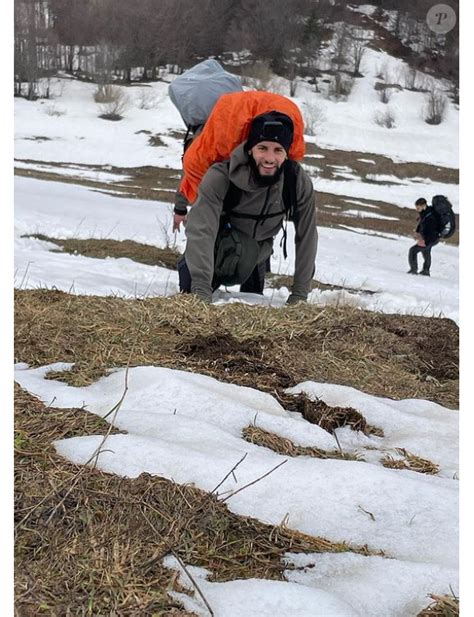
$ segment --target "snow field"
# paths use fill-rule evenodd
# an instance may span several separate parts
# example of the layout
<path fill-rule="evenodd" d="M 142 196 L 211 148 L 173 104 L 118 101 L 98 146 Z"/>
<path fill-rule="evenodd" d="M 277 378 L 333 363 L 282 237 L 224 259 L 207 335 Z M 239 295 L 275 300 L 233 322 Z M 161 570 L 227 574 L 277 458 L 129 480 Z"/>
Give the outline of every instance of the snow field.
<path fill-rule="evenodd" d="M 129 370 L 129 391 L 118 413 L 107 420 L 127 433 L 109 436 L 97 460 L 100 470 L 130 478 L 146 472 L 211 491 L 245 454 L 234 479 L 228 478 L 218 491 L 232 511 L 277 525 L 284 521 L 292 529 L 385 552 L 385 557 L 350 554 L 287 554 L 286 582 L 247 579 L 214 584 L 202 568 L 189 567 L 217 616 L 413 617 L 430 602 L 426 594 L 457 594 L 457 475 L 458 413 L 430 402 L 415 399 L 398 401 L 375 397 L 338 384 L 300 383 L 290 390 L 323 399 L 327 404 L 357 408 L 371 424 L 383 429 L 385 437 L 369 437 L 348 428 L 337 429 L 337 438 L 283 409 L 274 398 L 257 390 L 221 383 L 206 376 L 156 367 L 136 367 Z M 22 289 L 53 288 L 71 293 L 133 297 L 169 296 L 178 292 L 176 272 L 123 259 L 96 259 L 54 252 L 55 244 L 21 236 L 40 233 L 53 238 L 89 238 L 128 239 L 159 247 L 171 244 L 184 251 L 184 233 L 171 234 L 171 204 L 120 198 L 72 185 L 18 177 L 15 183 L 15 286 Z M 128 168 L 149 165 L 180 170 L 181 140 L 169 134 L 184 128 L 178 113 L 166 96 L 167 83 L 125 88 L 131 102 L 122 122 L 101 121 L 93 96 L 96 86 L 68 79 L 56 81 L 57 98 L 50 102 L 15 100 L 16 154 L 18 167 L 45 171 L 54 163 L 70 163 L 68 168 L 55 167 L 54 172 L 110 182 L 116 179 L 109 166 Z M 376 292 L 372 294 L 313 290 L 308 300 L 316 305 L 349 304 L 372 311 L 447 317 L 458 322 L 458 248 L 441 244 L 433 250 L 432 278 L 406 276 L 409 239 L 392 234 L 377 234 L 349 226 L 344 230 L 320 228 L 315 278 L 324 283 Z M 420 116 L 425 95 L 418 92 L 395 92 L 389 105 L 396 115 L 396 128 L 388 130 L 374 124 L 374 113 L 384 108 L 373 89 L 382 63 L 393 75 L 403 69 L 403 62 L 371 50 L 364 56 L 360 77 L 346 102 L 327 101 L 300 82 L 295 102 L 320 108 L 322 119 L 315 138 L 308 139 L 323 147 L 384 155 L 402 161 L 457 167 L 458 110 L 450 103 L 446 121 L 438 127 L 427 126 Z M 89 387 L 77 388 L 44 378 L 49 370 L 66 370 L 72 366 L 60 363 L 35 369 L 17 364 L 14 378 L 32 394 L 57 407 L 78 407 L 103 417 L 119 401 L 124 389 L 124 369 L 119 368 Z M 377 184 L 363 183 L 341 167 L 341 180 L 314 179 L 315 190 L 357 198 L 379 199 L 407 208 L 421 195 L 447 194 L 459 212 L 458 187 L 420 178 L 403 181 L 374 175 Z M 345 452 L 362 455 L 366 461 L 325 460 L 306 457 L 288 458 L 243 440 L 242 429 L 252 424 L 299 444 L 332 451 L 340 445 Z M 438 476 L 384 468 L 379 460 L 399 447 L 440 465 Z M 78 464 L 87 462 L 104 439 L 97 434 L 56 441 L 57 453 Z M 216 292 L 216 303 L 240 302 L 282 307 L 289 291 L 266 289 L 263 297 L 237 293 L 237 287 Z M 178 562 L 168 555 L 164 565 L 180 572 L 182 581 L 195 595 L 176 594 L 188 609 L 205 616 L 209 612 Z M 277 237 L 271 272 L 291 275 L 294 267 L 293 229 L 288 227 L 288 261 L 283 260 Z M 139 110 L 138 99 L 145 88 L 158 96 L 156 109 Z M 166 146 L 149 147 L 148 138 L 158 134 Z M 232 496 L 233 492 L 272 470 L 266 478 Z M 92 165 L 101 169 L 76 169 L 77 164 Z"/>
<path fill-rule="evenodd" d="M 284 410 L 273 397 L 253 389 L 222 383 L 207 376 L 156 367 L 137 367 L 129 370 L 127 395 L 117 414 L 107 420 L 128 433 L 108 436 L 104 450 L 97 456 L 97 466 L 104 471 L 132 478 L 145 471 L 182 483 L 193 483 L 203 490 L 212 491 L 227 473 L 246 453 L 246 458 L 218 490 L 232 512 L 277 525 L 285 520 L 289 528 L 337 542 L 344 542 L 384 552 L 387 558 L 364 558 L 354 555 L 300 555 L 287 558 L 305 566 L 303 571 L 288 570 L 287 579 L 301 585 L 298 614 L 377 615 L 381 595 L 373 593 L 360 602 L 359 591 L 382 578 L 389 615 L 415 615 L 411 608 L 423 605 L 427 593 L 444 593 L 448 584 L 456 586 L 457 542 L 457 481 L 447 475 L 455 466 L 456 413 L 438 405 L 408 400 L 395 402 L 373 397 L 341 386 L 308 382 L 290 390 L 316 393 L 333 404 L 355 405 L 385 432 L 388 438 L 364 438 L 353 444 L 339 428 L 339 440 L 346 452 L 364 452 L 363 444 L 385 453 L 393 446 L 409 445 L 413 454 L 427 454 L 426 436 L 432 431 L 446 431 L 446 440 L 438 444 L 437 457 L 446 477 L 433 477 L 413 472 L 385 469 L 379 462 L 315 459 L 307 457 L 288 458 L 242 440 L 241 430 L 250 423 L 300 444 L 335 450 L 337 441 L 325 431 Z M 46 404 L 53 400 L 56 408 L 78 407 L 104 417 L 121 398 L 126 372 L 120 368 L 90 386 L 78 388 L 44 378 L 49 370 L 66 370 L 73 365 L 60 363 L 36 369 L 18 364 L 14 379 Z M 267 598 L 275 585 L 267 581 L 236 581 L 224 584 L 209 583 L 208 589 L 217 609 L 227 597 L 223 615 L 244 615 L 232 610 L 234 594 L 237 607 L 242 595 L 259 593 L 263 614 L 269 614 L 276 600 Z M 64 439 L 54 443 L 58 453 L 77 464 L 88 462 L 102 442 L 102 435 Z M 296 589 L 291 585 L 283 588 L 281 602 L 293 602 Z M 231 496 L 239 489 L 273 469 L 265 479 Z M 322 602 L 319 609 L 333 612 L 305 613 L 316 602 Z M 309 564 L 322 562 L 325 567 L 312 570 Z M 398 584 L 390 583 L 395 572 Z"/>

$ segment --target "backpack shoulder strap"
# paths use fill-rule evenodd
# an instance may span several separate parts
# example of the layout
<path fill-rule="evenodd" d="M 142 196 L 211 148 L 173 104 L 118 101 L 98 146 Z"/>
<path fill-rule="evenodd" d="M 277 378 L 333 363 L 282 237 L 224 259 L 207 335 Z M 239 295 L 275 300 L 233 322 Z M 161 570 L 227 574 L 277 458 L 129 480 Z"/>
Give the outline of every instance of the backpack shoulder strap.
<path fill-rule="evenodd" d="M 297 201 L 296 186 L 299 167 L 295 160 L 287 159 L 284 164 L 284 170 L 283 168 L 284 177 L 283 192 L 282 194 L 285 210 L 287 214 L 287 218 L 295 223 L 297 222 Z"/>
<path fill-rule="evenodd" d="M 223 202 L 223 211 L 228 217 L 232 209 L 239 204 L 241 198 L 242 190 L 229 180 L 229 186 Z"/>
<path fill-rule="evenodd" d="M 298 219 L 297 206 L 296 184 L 299 167 L 295 160 L 287 159 L 284 164 L 283 171 L 284 177 L 282 195 L 283 202 L 286 218 L 296 224 Z M 239 204 L 241 198 L 242 190 L 229 180 L 229 187 L 224 199 L 223 206 L 223 211 L 228 219 L 233 208 Z M 242 213 L 241 217 L 246 218 L 250 218 L 258 220 L 262 218 L 260 215 L 243 215 Z"/>

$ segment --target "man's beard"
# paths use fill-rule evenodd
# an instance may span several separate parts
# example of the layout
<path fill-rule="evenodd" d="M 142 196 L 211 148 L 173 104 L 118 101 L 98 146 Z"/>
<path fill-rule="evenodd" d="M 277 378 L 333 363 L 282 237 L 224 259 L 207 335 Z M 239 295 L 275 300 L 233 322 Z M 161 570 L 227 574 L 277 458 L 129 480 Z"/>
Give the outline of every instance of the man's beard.
<path fill-rule="evenodd" d="M 270 186 L 274 184 L 278 181 L 283 170 L 283 165 L 277 168 L 276 172 L 272 175 L 261 175 L 255 160 L 252 155 L 249 155 L 249 162 L 252 172 L 253 176 L 257 183 L 261 186 Z"/>

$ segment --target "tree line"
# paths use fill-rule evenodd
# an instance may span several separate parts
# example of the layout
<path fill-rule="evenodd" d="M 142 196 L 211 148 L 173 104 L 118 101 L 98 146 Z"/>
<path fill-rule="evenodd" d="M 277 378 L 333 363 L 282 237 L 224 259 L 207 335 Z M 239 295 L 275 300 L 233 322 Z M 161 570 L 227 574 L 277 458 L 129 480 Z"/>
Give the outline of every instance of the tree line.
<path fill-rule="evenodd" d="M 15 93 L 31 99 L 45 94 L 39 91 L 39 79 L 64 71 L 86 79 L 107 83 L 114 81 L 156 80 L 163 66 L 178 73 L 200 60 L 211 56 L 226 59 L 228 65 L 237 65 L 256 60 L 267 62 L 274 72 L 292 78 L 298 73 L 317 69 L 328 40 L 336 39 L 334 58 L 337 70 L 350 68 L 355 76 L 359 70 L 363 37 L 354 36 L 354 31 L 340 27 L 353 16 L 347 4 L 338 0 L 273 0 L 270 4 L 245 0 L 91 0 L 16 0 L 14 5 L 15 27 Z M 419 6 L 425 2 L 398 0 L 393 11 L 400 16 L 397 27 L 400 31 L 409 18 L 419 24 L 423 13 Z M 378 0 L 379 9 L 390 8 L 390 2 Z M 439 40 L 427 41 L 427 45 L 439 45 Z"/>

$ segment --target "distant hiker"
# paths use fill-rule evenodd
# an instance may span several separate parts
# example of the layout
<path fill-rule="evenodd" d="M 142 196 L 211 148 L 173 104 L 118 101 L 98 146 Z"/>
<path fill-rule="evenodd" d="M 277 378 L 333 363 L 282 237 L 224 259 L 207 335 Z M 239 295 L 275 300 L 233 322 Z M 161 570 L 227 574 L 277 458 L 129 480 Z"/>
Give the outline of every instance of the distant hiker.
<path fill-rule="evenodd" d="M 186 227 L 187 244 L 185 253 L 178 263 L 180 291 L 193 293 L 206 302 L 212 302 L 212 292 L 220 286 L 240 284 L 241 292 L 263 293 L 266 264 L 272 252 L 274 238 L 283 227 L 284 233 L 284 254 L 286 254 L 286 223 L 291 219 L 295 227 L 295 269 L 292 292 L 287 302 L 291 304 L 307 299 L 314 273 L 317 244 L 316 211 L 312 181 L 300 164 L 287 158 L 295 136 L 294 122 L 287 114 L 277 111 L 270 111 L 253 117 L 246 140 L 233 149 L 229 159 L 212 164 L 205 173 L 197 188 L 197 197 L 189 211 Z"/>
<path fill-rule="evenodd" d="M 423 267 L 419 274 L 426 276 L 430 276 L 431 259 L 431 249 L 442 239 L 448 238 L 455 232 L 455 219 L 452 206 L 447 198 L 441 195 L 436 195 L 432 201 L 432 206 L 428 206 L 426 199 L 422 198 L 417 199 L 415 203 L 415 207 L 419 215 L 414 237 L 417 243 L 409 249 L 408 259 L 410 268 L 408 274 L 418 274 L 418 253 L 421 252 L 423 259 Z"/>

